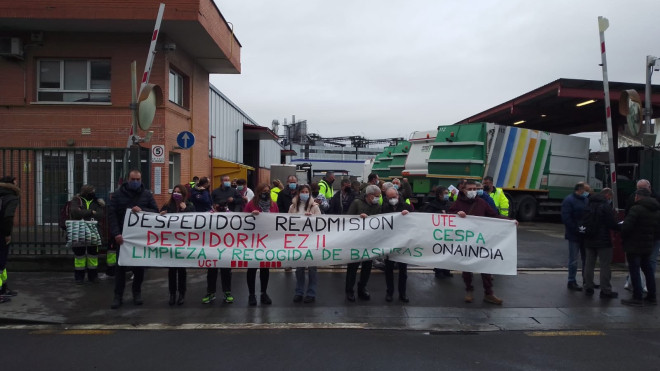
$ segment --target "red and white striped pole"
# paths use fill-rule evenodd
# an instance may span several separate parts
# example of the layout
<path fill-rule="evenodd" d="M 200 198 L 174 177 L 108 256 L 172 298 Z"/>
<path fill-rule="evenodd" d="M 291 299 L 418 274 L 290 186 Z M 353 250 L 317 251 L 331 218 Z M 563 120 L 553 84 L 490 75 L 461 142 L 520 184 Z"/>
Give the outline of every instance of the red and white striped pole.
<path fill-rule="evenodd" d="M 607 18 L 600 16 L 599 15 L 598 20 L 602 66 L 605 104 L 609 154 L 611 188 L 613 192 L 613 200 L 612 198 L 613 207 L 618 210 L 617 184 L 616 175 L 615 150 L 615 144 L 613 140 L 613 133 L 611 113 L 608 77 L 606 55 L 606 50 L 604 38 L 604 33 L 609 26 L 609 22 Z"/>
<path fill-rule="evenodd" d="M 149 52 L 147 58 L 139 92 L 137 93 L 139 97 L 142 91 L 149 80 L 154 59 L 156 51 L 155 50 L 163 15 L 164 14 L 165 4 L 161 2 L 159 9 L 154 30 L 152 36 Z"/>

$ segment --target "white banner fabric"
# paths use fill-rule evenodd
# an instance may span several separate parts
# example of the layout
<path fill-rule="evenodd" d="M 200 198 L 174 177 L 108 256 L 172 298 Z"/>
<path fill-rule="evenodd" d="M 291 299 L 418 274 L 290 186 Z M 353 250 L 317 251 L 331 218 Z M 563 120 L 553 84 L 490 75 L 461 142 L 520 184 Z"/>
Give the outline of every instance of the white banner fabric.
<path fill-rule="evenodd" d="M 394 261 L 422 266 L 480 273 L 515 275 L 517 271 L 517 238 L 515 221 L 469 216 L 464 219 L 452 214 L 411 213 L 404 215 L 397 213 L 375 215 L 363 219 L 358 216 L 331 215 L 309 216 L 289 214 L 265 213 L 256 216 L 248 213 L 178 213 L 161 215 L 154 213 L 134 213 L 127 211 L 122 234 L 124 241 L 120 248 L 119 265 L 131 266 L 217 268 L 274 268 L 336 265 L 387 257 Z"/>

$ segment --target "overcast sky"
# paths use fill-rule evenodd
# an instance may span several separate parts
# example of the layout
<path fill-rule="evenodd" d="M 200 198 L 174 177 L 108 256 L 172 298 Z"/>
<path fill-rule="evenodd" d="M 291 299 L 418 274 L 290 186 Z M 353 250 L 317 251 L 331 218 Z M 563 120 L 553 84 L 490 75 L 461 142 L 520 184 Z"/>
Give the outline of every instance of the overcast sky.
<path fill-rule="evenodd" d="M 238 75 L 212 75 L 211 82 L 261 125 L 270 126 L 273 119 L 307 119 L 308 131 L 328 137 L 333 136 L 363 135 L 370 138 L 407 137 L 412 131 L 433 129 L 439 125 L 451 124 L 560 78 L 602 80 L 597 18 L 600 14 L 610 20 L 610 28 L 605 33 L 610 81 L 643 83 L 645 79 L 644 63 L 646 55 L 660 56 L 660 0 L 565 0 L 543 1 L 351 0 L 318 1 L 314 0 L 214 0 L 226 20 L 234 24 L 234 32 L 241 44 L 242 73 Z M 655 73 L 653 84 L 660 84 L 660 72 Z"/>

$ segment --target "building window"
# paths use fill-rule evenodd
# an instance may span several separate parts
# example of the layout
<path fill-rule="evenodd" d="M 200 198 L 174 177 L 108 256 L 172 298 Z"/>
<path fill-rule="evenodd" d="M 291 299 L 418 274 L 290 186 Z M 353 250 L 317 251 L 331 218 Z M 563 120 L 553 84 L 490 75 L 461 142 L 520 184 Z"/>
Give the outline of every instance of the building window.
<path fill-rule="evenodd" d="M 38 79 L 37 100 L 41 102 L 65 102 L 70 103 L 93 102 L 111 102 L 111 65 L 110 60 L 81 60 L 77 59 L 61 60 L 44 59 L 38 61 Z"/>
<path fill-rule="evenodd" d="M 169 100 L 174 103 L 182 107 L 187 107 L 187 84 L 188 78 L 182 74 L 177 71 L 170 69 L 169 76 Z"/>
<path fill-rule="evenodd" d="M 170 193 L 174 187 L 180 182 L 181 174 L 181 157 L 179 153 L 170 152 L 169 157 L 169 182 L 168 186 Z"/>

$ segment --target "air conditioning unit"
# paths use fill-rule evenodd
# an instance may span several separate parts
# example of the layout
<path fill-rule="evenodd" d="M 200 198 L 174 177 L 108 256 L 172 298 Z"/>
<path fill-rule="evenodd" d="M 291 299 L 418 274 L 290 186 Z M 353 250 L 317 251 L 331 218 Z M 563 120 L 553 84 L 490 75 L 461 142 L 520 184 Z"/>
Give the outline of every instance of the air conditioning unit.
<path fill-rule="evenodd" d="M 23 58 L 23 49 L 22 40 L 17 37 L 0 37 L 0 56 L 6 56 L 19 58 Z"/>

